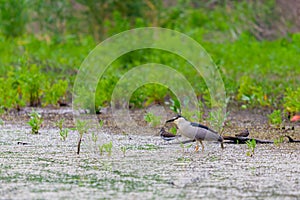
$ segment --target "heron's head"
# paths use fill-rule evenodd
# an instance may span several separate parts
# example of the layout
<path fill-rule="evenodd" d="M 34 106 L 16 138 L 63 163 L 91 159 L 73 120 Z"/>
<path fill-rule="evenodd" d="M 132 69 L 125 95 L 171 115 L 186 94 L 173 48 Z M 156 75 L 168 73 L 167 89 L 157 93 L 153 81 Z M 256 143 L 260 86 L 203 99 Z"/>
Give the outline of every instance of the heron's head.
<path fill-rule="evenodd" d="M 168 123 L 172 122 L 176 124 L 177 126 L 180 122 L 185 121 L 185 118 L 180 115 L 176 115 L 178 116 L 172 118 L 172 119 L 167 120 L 166 123 Z"/>

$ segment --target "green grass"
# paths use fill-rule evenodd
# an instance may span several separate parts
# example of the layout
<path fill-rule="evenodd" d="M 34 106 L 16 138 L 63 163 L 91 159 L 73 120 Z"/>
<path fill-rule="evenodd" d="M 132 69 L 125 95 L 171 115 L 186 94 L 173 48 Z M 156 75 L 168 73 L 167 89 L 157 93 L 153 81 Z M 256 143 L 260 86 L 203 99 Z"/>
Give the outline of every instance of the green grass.
<path fill-rule="evenodd" d="M 299 111 L 297 93 L 300 83 L 299 77 L 300 73 L 298 54 L 299 50 L 296 43 L 300 43 L 300 34 L 294 34 L 288 42 L 286 39 L 280 39 L 273 41 L 258 41 L 250 37 L 242 37 L 234 42 L 214 43 L 201 42 L 219 65 L 228 95 L 233 96 L 232 100 L 237 101 L 246 106 L 269 107 L 281 108 L 283 106 L 289 111 Z M 82 60 L 77 57 L 74 64 L 69 64 L 64 61 L 70 59 L 74 60 L 71 52 L 79 50 L 70 40 L 66 42 L 68 46 L 74 46 L 69 55 L 51 56 L 51 54 L 58 54 L 59 49 L 49 50 L 44 41 L 40 41 L 42 48 L 37 50 L 49 52 L 49 57 L 45 58 L 40 54 L 36 57 L 37 52 L 28 52 L 28 57 L 19 59 L 18 50 L 12 59 L 10 54 L 6 60 L 3 54 L 2 66 L 10 66 L 8 67 L 1 67 L 1 73 L 0 82 L 2 86 L 0 94 L 0 105 L 3 110 L 14 108 L 18 109 L 27 105 L 39 106 L 41 105 L 45 106 L 51 104 L 55 106 L 59 106 L 59 102 L 70 101 L 70 95 L 77 68 L 79 67 Z M 209 101 L 210 99 L 205 83 L 201 77 L 194 76 L 195 72 L 189 64 L 181 58 L 177 58 L 175 55 L 157 50 L 144 50 L 141 52 L 133 52 L 128 54 L 129 57 L 134 57 L 135 61 L 128 61 L 122 57 L 117 60 L 106 73 L 99 83 L 96 94 L 96 108 L 102 106 L 109 105 L 112 91 L 119 78 L 128 70 L 135 66 L 148 62 L 156 62 L 170 65 L 185 75 L 195 89 L 197 95 Z M 154 102 L 163 102 L 164 97 L 172 95 L 172 93 L 162 86 L 150 84 L 138 89 L 133 95 L 131 99 L 131 104 L 137 107 L 147 106 Z M 1 44 L 8 45 L 8 48 L 17 49 L 21 47 L 26 49 L 31 42 L 36 43 L 36 39 L 29 37 L 29 42 L 18 46 L 14 41 L 10 44 Z M 87 55 L 88 47 L 83 47 L 85 53 L 80 56 Z M 90 47 L 96 44 L 92 41 Z M 50 65 L 45 60 L 49 60 Z M 59 78 L 63 76 L 64 74 L 65 78 Z"/>
<path fill-rule="evenodd" d="M 257 38 L 251 25 L 258 18 L 270 24 L 277 19 L 273 14 L 274 1 L 270 0 L 263 4 L 257 4 L 244 1 L 237 3 L 226 4 L 219 3 L 212 8 L 207 8 L 203 2 L 196 8 L 183 1 L 173 7 L 162 9 L 161 1 L 153 2 L 153 6 L 160 16 L 157 26 L 169 28 L 185 33 L 200 43 L 212 57 L 218 66 L 222 76 L 228 96 L 244 108 L 265 107 L 284 110 L 288 112 L 299 112 L 300 69 L 299 52 L 300 34 L 296 33 L 270 40 L 262 40 Z M 85 14 L 78 18 L 63 15 L 61 11 L 71 9 L 69 4 L 65 3 L 55 7 L 50 3 L 41 3 L 40 8 L 36 5 L 28 5 L 22 0 L 23 7 L 17 6 L 20 13 L 14 24 L 7 25 L 7 21 L 14 12 L 9 8 L 14 8 L 16 1 L 12 1 L 5 4 L 5 9 L 0 17 L 0 22 L 3 22 L 0 33 L 0 112 L 15 109 L 19 110 L 26 106 L 51 106 L 59 107 L 61 103 L 71 103 L 72 86 L 81 63 L 88 54 L 97 44 L 101 35 L 102 40 L 127 29 L 146 26 L 153 26 L 153 20 L 149 14 L 146 18 L 138 8 L 145 9 L 148 5 L 129 2 L 135 12 L 130 14 L 128 10 L 123 10 L 121 14 L 117 11 L 111 13 L 106 13 L 106 21 L 98 20 L 100 33 L 79 31 L 71 24 L 75 22 L 84 21 Z M 96 92 L 95 106 L 96 110 L 101 107 L 110 105 L 112 91 L 121 76 L 134 67 L 145 63 L 154 62 L 168 65 L 177 70 L 185 76 L 191 84 L 199 98 L 206 106 L 210 106 L 210 97 L 204 80 L 199 76 L 195 76 L 196 72 L 187 61 L 173 54 L 159 50 L 143 49 L 126 54 L 114 61 L 99 82 Z M 176 101 L 172 92 L 165 87 L 155 84 L 148 84 L 134 91 L 129 104 L 134 108 L 140 108 L 156 103 L 163 104 L 166 97 Z M 46 16 L 38 21 L 47 31 L 37 34 L 26 32 L 25 25 L 30 22 L 30 11 L 36 8 L 35 12 L 45 10 L 54 21 L 49 20 Z M 67 24 L 64 33 L 60 35 L 59 28 L 52 25 L 65 20 Z M 124 24 L 123 15 L 129 14 L 126 18 L 131 20 Z M 19 35 L 17 26 L 25 32 Z M 94 17 L 88 13 L 88 18 Z M 54 18 L 52 13 L 58 14 Z M 88 8 L 92 5 L 85 4 Z"/>

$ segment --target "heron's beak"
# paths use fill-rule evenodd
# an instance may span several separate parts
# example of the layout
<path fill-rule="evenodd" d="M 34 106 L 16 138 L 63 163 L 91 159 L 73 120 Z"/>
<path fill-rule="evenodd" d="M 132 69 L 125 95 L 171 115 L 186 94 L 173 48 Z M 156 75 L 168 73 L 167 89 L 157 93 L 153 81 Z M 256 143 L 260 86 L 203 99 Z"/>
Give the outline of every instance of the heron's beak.
<path fill-rule="evenodd" d="M 165 122 L 165 123 L 169 123 L 174 121 L 176 119 L 170 119 Z"/>
<path fill-rule="evenodd" d="M 173 122 L 179 118 L 181 117 L 181 115 L 177 115 L 177 116 L 173 118 L 166 121 L 165 123 Z"/>

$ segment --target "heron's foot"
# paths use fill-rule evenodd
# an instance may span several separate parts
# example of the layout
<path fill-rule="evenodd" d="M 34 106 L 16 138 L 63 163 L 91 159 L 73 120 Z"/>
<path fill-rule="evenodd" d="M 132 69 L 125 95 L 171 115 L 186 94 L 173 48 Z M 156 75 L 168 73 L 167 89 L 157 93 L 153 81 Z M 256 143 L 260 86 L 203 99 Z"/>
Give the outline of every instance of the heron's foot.
<path fill-rule="evenodd" d="M 198 152 L 199 150 L 199 145 L 197 144 L 195 148 L 195 152 Z"/>
<path fill-rule="evenodd" d="M 202 152 L 204 152 L 204 146 L 202 141 L 201 140 L 199 141 L 202 147 Z"/>

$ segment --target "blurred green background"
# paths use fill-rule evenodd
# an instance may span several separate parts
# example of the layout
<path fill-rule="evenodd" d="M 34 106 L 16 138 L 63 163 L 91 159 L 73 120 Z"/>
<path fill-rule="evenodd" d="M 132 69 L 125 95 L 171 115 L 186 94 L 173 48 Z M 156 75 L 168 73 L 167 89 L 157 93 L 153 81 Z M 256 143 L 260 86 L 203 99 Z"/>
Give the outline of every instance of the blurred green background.
<path fill-rule="evenodd" d="M 176 0 L 143 0 L 139 1 L 131 0 L 68 0 L 64 1 L 52 0 L 0 0 L 0 86 L 0 112 L 19 110 L 26 106 L 62 106 L 71 103 L 72 86 L 81 62 L 98 43 L 115 34 L 132 28 L 152 26 L 163 27 L 179 31 L 188 35 L 200 43 L 212 57 L 220 69 L 231 104 L 244 108 L 262 108 L 279 109 L 288 113 L 300 112 L 300 20 L 296 13 L 300 8 L 295 0 L 286 1 L 282 0 L 264 0 L 260 1 L 248 0 Z M 96 99 L 96 109 L 109 105 L 112 91 L 119 78 L 131 68 L 144 63 L 155 62 L 168 65 L 183 73 L 195 89 L 200 103 L 205 107 L 210 107 L 210 97 L 205 84 L 201 77 L 197 77 L 190 64 L 178 56 L 162 51 L 149 49 L 131 52 L 121 57 L 115 61 L 99 82 Z M 172 103 L 176 99 L 168 89 L 160 85 L 148 84 L 137 90 L 132 96 L 130 104 L 132 108 L 136 108 L 148 106 L 154 103 L 164 103 L 168 98 Z"/>

